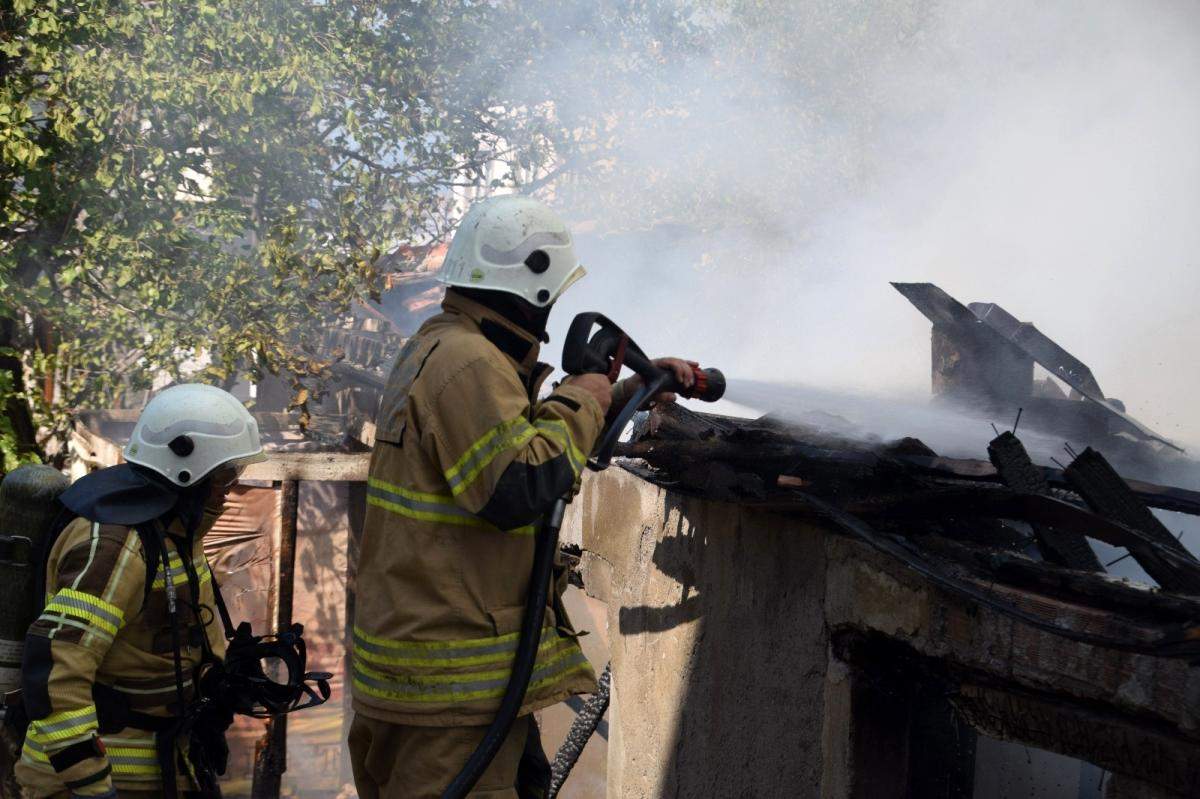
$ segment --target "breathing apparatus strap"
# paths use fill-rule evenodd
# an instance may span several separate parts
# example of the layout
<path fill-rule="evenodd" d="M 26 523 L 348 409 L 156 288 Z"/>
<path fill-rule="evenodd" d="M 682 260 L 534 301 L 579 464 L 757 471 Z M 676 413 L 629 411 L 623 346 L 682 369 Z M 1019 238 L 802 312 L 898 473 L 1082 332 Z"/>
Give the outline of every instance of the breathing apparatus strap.
<path fill-rule="evenodd" d="M 219 582 L 214 572 L 211 578 L 211 582 L 218 611 L 223 627 L 225 636 L 227 640 L 232 640 L 236 632 L 235 628 L 233 624 L 222 593 Z"/>
<path fill-rule="evenodd" d="M 183 537 L 168 533 L 159 519 L 139 527 L 148 560 L 147 593 L 154 580 L 157 562 L 162 564 L 173 651 L 177 714 L 153 724 L 164 797 L 177 799 L 177 743 L 182 736 L 190 735 L 195 749 L 198 726 L 213 722 L 210 714 L 239 713 L 263 718 L 287 713 L 324 703 L 331 696 L 328 682 L 333 675 L 322 672 L 306 672 L 306 652 L 302 625 L 296 624 L 274 636 L 253 636 L 247 622 L 235 628 L 215 574 L 211 578 L 216 609 L 229 645 L 225 659 L 217 658 L 208 639 L 207 628 L 214 618 L 205 619 L 200 599 L 200 582 L 192 557 L 194 545 L 194 525 L 180 517 L 188 531 Z M 196 694 L 194 702 L 186 702 L 182 645 L 179 623 L 179 601 L 167 543 L 169 537 L 174 544 L 188 583 L 192 615 L 201 628 L 200 642 L 202 661 L 193 678 Z M 262 670 L 263 659 L 274 658 L 286 664 L 287 681 L 279 684 L 268 677 Z M 201 695 L 202 669 L 206 666 L 211 668 L 219 683 L 210 695 Z M 220 796 L 220 791 L 210 774 L 196 774 L 205 796 Z M 138 719 L 128 716 L 128 725 L 145 729 Z M 224 772 L 221 764 L 216 773 Z"/>
<path fill-rule="evenodd" d="M 173 725 L 168 729 L 155 733 L 156 752 L 160 767 L 163 792 L 168 799 L 175 799 L 178 795 L 176 772 L 176 745 L 182 726 L 187 704 L 185 699 L 180 632 L 178 626 L 177 597 L 164 530 L 157 520 L 152 523 L 158 545 L 158 551 L 163 567 L 164 581 L 171 631 L 178 714 Z M 189 574 L 190 589 L 194 599 L 198 598 Z M 179 552 L 180 560 L 184 560 L 183 553 Z"/>

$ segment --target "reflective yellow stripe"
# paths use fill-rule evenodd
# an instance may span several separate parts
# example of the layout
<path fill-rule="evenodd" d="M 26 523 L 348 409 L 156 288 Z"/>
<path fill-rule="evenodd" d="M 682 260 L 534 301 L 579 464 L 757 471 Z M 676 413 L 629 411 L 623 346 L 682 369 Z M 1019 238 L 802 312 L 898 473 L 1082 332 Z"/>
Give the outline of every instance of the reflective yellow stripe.
<path fill-rule="evenodd" d="M 90 705 L 81 708 L 52 714 L 42 719 L 32 720 L 29 727 L 27 739 L 40 749 L 53 749 L 56 742 L 65 742 L 71 739 L 94 732 L 98 727 L 95 705 Z"/>
<path fill-rule="evenodd" d="M 85 622 L 52 613 L 43 612 L 40 618 L 47 623 L 64 627 L 71 627 L 111 642 L 115 639 L 112 635 Z M 57 629 L 51 632 L 51 638 L 57 637 L 61 630 Z"/>
<path fill-rule="evenodd" d="M 537 431 L 559 445 L 568 459 L 576 476 L 578 476 L 586 463 L 586 456 L 575 445 L 568 426 L 565 421 L 558 419 L 547 419 L 534 422 Z"/>
<path fill-rule="evenodd" d="M 368 503 L 414 520 L 433 523 L 441 523 L 473 527 L 492 528 L 492 525 L 456 504 L 451 496 L 412 491 L 371 476 L 368 482 Z M 517 535 L 532 535 L 534 531 L 532 524 L 505 532 Z"/>
<path fill-rule="evenodd" d="M 499 698 L 503 695 L 511 670 L 507 669 L 451 675 L 401 676 L 388 674 L 374 669 L 356 658 L 354 662 L 354 685 L 366 694 L 387 700 L 420 703 L 438 703 Z M 534 671 L 529 686 L 530 691 L 555 683 L 567 675 L 591 669 L 589 663 L 573 640 L 563 639 L 566 644 L 555 656 L 539 662 Z"/>
<path fill-rule="evenodd" d="M 95 730 L 90 730 L 63 740 L 56 740 L 48 744 L 39 741 L 31 735 L 27 735 L 25 739 L 25 744 L 35 755 L 48 759 L 48 757 L 44 754 L 48 751 L 56 751 L 81 741 L 85 741 L 91 739 L 95 734 Z"/>
<path fill-rule="evenodd" d="M 452 467 L 443 473 L 451 489 L 453 496 L 457 496 L 466 490 L 486 467 L 503 451 L 522 446 L 535 435 L 535 431 L 524 415 L 501 423 L 490 429 L 473 444 L 468 449 Z"/>
<path fill-rule="evenodd" d="M 102 738 L 113 773 L 114 778 L 135 781 L 157 780 L 161 778 L 161 768 L 158 762 L 154 738 L 115 738 Z"/>
<path fill-rule="evenodd" d="M 24 762 L 41 766 L 49 767 L 49 758 L 41 748 L 37 747 L 27 738 L 21 753 L 21 758 Z"/>
<path fill-rule="evenodd" d="M 510 661 L 515 653 L 518 635 L 514 633 L 488 638 L 459 641 L 421 642 L 394 641 L 367 634 L 356 626 L 353 631 L 353 654 L 370 663 L 387 666 L 448 667 L 470 666 Z M 559 641 L 554 627 L 548 626 L 544 628 L 539 652 L 548 652 Z"/>
<path fill-rule="evenodd" d="M 172 583 L 176 586 L 186 584 L 188 579 L 187 574 L 183 567 L 183 560 L 175 553 L 171 553 L 169 560 L 172 576 Z M 205 558 L 201 557 L 193 560 L 193 566 L 197 573 L 198 583 L 203 584 L 211 581 L 212 575 Z M 152 589 L 161 589 L 165 587 L 165 582 L 163 570 L 160 563 L 152 584 Z"/>
<path fill-rule="evenodd" d="M 158 762 L 154 738 L 129 738 L 101 737 L 114 778 L 132 781 L 156 781 L 161 779 L 161 768 Z M 22 761 L 43 769 L 51 766 L 46 747 L 32 739 L 32 728 L 22 752 Z M 60 748 L 70 742 L 65 742 L 49 749 Z M 88 738 L 92 733 L 78 738 L 82 740 Z"/>
<path fill-rule="evenodd" d="M 121 609 L 93 595 L 71 588 L 61 588 L 44 608 L 44 613 L 52 615 L 56 613 L 85 620 L 94 627 L 110 635 L 114 635 L 124 624 L 124 615 Z"/>

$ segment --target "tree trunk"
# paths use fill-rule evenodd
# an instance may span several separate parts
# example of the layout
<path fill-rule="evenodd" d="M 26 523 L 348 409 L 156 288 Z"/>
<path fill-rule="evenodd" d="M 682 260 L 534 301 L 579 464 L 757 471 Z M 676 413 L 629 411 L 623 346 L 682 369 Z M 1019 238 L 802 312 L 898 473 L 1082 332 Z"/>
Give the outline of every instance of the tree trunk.
<path fill-rule="evenodd" d="M 36 428 L 28 403 L 12 396 L 4 402 L 4 414 L 11 426 L 18 452 L 22 454 L 32 453 L 42 455 L 36 440 Z M 13 392 L 24 391 L 24 379 L 22 363 L 17 355 L 0 352 L 0 370 L 9 373 Z M 17 338 L 19 329 L 16 320 L 0 317 L 0 346 L 20 353 L 21 343 Z"/>

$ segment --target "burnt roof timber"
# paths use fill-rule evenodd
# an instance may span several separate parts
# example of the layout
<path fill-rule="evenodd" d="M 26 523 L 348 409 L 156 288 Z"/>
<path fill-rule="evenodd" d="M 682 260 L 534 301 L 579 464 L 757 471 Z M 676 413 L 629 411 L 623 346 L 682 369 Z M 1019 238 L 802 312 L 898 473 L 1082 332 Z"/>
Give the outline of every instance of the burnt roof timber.
<path fill-rule="evenodd" d="M 928 476 L 986 483 L 1001 483 L 1000 478 L 994 466 L 988 461 L 917 455 L 883 454 L 860 450 L 843 450 L 797 443 L 733 443 L 712 438 L 702 441 L 652 439 L 618 445 L 617 455 L 644 459 L 653 464 L 668 466 L 672 464 L 705 459 L 725 460 L 731 463 L 759 469 L 777 469 L 779 474 L 791 474 L 802 465 L 827 466 L 829 475 L 864 476 L 886 459 Z M 1128 485 L 1141 500 L 1151 507 L 1200 516 L 1200 492 L 1126 478 Z M 1060 469 L 1036 466 L 1054 488 L 1070 489 Z"/>
<path fill-rule="evenodd" d="M 1051 495 L 1050 483 L 1032 461 L 1020 440 L 1012 432 L 1006 431 L 998 436 L 989 443 L 988 450 L 989 457 L 1003 482 L 1013 490 L 1042 495 Z M 1031 524 L 1041 554 L 1047 559 L 1069 568 L 1103 572 L 1103 567 L 1083 535 L 1040 524 Z"/>
<path fill-rule="evenodd" d="M 982 460 L 903 455 L 895 456 L 896 460 L 931 474 L 961 479 L 988 482 L 999 482 L 1000 478 L 994 466 L 990 463 Z M 1128 478 L 1123 478 L 1138 497 L 1150 507 L 1193 515 L 1200 515 L 1200 492 Z M 1043 466 L 1035 466 L 1053 487 L 1070 490 L 1070 486 L 1061 469 Z"/>
<path fill-rule="evenodd" d="M 1087 400 L 1096 404 L 1143 438 L 1155 441 L 1180 452 L 1184 451 L 1182 447 L 1154 431 L 1109 402 L 1100 390 L 1096 379 L 1084 364 L 1032 325 L 1018 320 L 998 305 L 987 303 L 973 303 L 969 308 L 933 283 L 904 283 L 892 282 L 892 286 L 907 299 L 933 323 L 957 329 L 965 335 L 996 345 L 1000 345 L 1039 364 L 1077 391 Z"/>
<path fill-rule="evenodd" d="M 856 449 L 844 450 L 831 443 L 819 446 L 794 438 L 804 430 L 764 427 L 761 420 L 720 419 L 721 431 L 705 424 L 704 415 L 667 405 L 651 414 L 683 419 L 641 425 L 645 436 L 653 430 L 706 436 L 698 440 L 645 438 L 622 446 L 620 454 L 642 458 L 652 469 L 633 466 L 641 476 L 680 491 L 760 507 L 766 510 L 830 521 L 930 577 L 970 597 L 977 592 L 921 561 L 919 542 L 931 535 L 950 535 L 998 547 L 1019 548 L 1019 538 L 1011 543 L 1001 540 L 1004 536 L 975 534 L 974 528 L 1019 521 L 1123 547 L 1167 589 L 1200 596 L 1200 564 L 1175 541 L 1170 547 L 1129 518 L 1108 518 L 1085 508 L 1081 497 L 1069 502 L 1058 498 L 1070 493 L 1033 493 L 1005 488 L 992 465 L 966 461 L 967 480 L 948 470 L 946 461 L 932 456 L 902 454 L 923 448 L 910 442 L 903 447 L 857 442 Z M 1200 653 L 1200 626 L 1177 640 L 1160 627 L 1155 652 L 1179 651 L 1189 656 Z M 1173 504 L 1196 513 L 1200 507 L 1194 492 L 1153 485 L 1148 497 L 1160 500 L 1165 494 L 1181 494 Z M 1140 497 L 1130 491 L 1127 500 L 1140 504 Z M 1098 645 L 1121 646 L 1120 642 L 1109 641 Z"/>
<path fill-rule="evenodd" d="M 979 576 L 998 576 L 1012 585 L 1023 586 L 1065 600 L 1089 599 L 1093 604 L 1138 617 L 1144 621 L 1158 623 L 1168 620 L 1187 623 L 1200 618 L 1200 598 L 1157 591 L 1151 591 L 1123 579 L 1093 572 L 1061 568 L 1049 562 L 1037 561 L 1021 553 L 1003 551 L 941 536 L 931 535 L 922 539 L 923 545 L 930 550 L 943 553 L 977 570 Z"/>

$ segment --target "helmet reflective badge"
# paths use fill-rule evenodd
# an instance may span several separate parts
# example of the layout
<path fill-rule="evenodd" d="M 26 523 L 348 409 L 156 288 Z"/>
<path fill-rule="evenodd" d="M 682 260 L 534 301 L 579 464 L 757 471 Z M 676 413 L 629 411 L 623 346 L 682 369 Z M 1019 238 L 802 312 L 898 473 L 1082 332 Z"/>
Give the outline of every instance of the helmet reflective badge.
<path fill-rule="evenodd" d="M 500 291 L 516 295 L 538 307 L 547 307 L 586 272 L 577 259 L 571 234 L 559 216 L 540 202 L 524 196 L 506 195 L 483 200 L 474 204 L 459 224 L 439 274 L 440 281 L 447 285 Z"/>
<path fill-rule="evenodd" d="M 152 398 L 139 417 L 124 453 L 126 460 L 153 470 L 180 487 L 196 484 L 218 467 L 225 464 L 245 464 L 265 460 L 255 419 L 234 396 L 216 387 L 197 384 L 185 384 L 168 388 Z"/>

